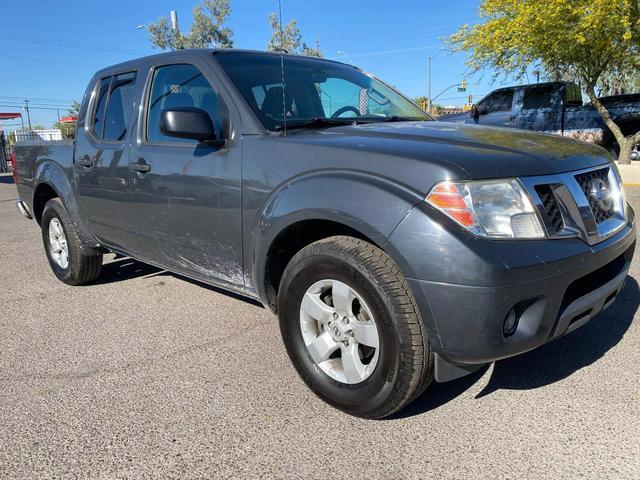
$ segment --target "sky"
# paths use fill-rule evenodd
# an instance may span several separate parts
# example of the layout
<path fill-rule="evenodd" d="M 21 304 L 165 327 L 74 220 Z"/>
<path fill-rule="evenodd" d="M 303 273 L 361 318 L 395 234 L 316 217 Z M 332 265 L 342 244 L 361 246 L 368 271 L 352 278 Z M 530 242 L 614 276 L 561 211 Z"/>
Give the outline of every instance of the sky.
<path fill-rule="evenodd" d="M 42 0 L 4 2 L 0 11 L 3 20 L 0 29 L 0 112 L 19 111 L 23 100 L 30 99 L 32 124 L 49 127 L 57 120 L 58 111 L 63 116 L 73 100 L 80 101 L 89 79 L 100 68 L 134 58 L 160 52 L 152 47 L 147 32 L 136 27 L 168 16 L 171 9 L 177 10 L 181 31 L 188 32 L 192 9 L 200 0 L 112 0 L 99 2 L 94 0 L 54 2 Z M 468 75 L 464 53 L 449 54 L 441 41 L 465 23 L 472 24 L 477 21 L 479 0 L 410 0 L 391 2 L 387 0 L 282 0 L 283 22 L 296 19 L 305 41 L 313 44 L 316 34 L 325 57 L 353 63 L 393 85 L 412 98 L 427 94 L 427 58 L 437 54 L 432 61 L 432 97 Z M 231 0 L 231 13 L 226 23 L 234 32 L 235 47 L 264 50 L 271 33 L 267 17 L 278 8 L 277 0 Z M 492 82 L 490 73 L 468 77 L 468 91 L 460 94 L 455 87 L 440 96 L 436 104 L 464 104 L 471 93 L 476 101 L 493 89 L 512 82 Z M 4 122 L 5 129 L 11 130 L 19 126 L 19 120 Z"/>

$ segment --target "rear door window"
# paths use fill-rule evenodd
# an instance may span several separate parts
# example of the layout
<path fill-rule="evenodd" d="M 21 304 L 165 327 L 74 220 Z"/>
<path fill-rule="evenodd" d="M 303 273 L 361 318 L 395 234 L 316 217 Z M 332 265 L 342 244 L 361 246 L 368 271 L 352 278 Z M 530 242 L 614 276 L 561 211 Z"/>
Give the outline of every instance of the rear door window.
<path fill-rule="evenodd" d="M 552 94 L 553 90 L 551 88 L 544 86 L 546 87 L 530 87 L 525 90 L 523 105 L 523 109 L 538 109 L 549 108 L 553 106 Z"/>
<path fill-rule="evenodd" d="M 125 137 L 132 114 L 135 97 L 135 88 L 136 72 L 127 72 L 102 79 L 100 83 L 93 121 L 92 131 L 97 138 L 109 141 L 122 141 Z"/>
<path fill-rule="evenodd" d="M 92 131 L 96 137 L 101 139 L 103 137 L 104 127 L 104 115 L 106 108 L 111 77 L 101 79 L 98 87 L 97 98 L 93 121 Z"/>
<path fill-rule="evenodd" d="M 103 139 L 110 141 L 120 141 L 124 139 L 130 121 L 135 100 L 135 83 L 136 75 L 133 71 L 128 73 L 120 74 L 114 76 L 111 84 L 108 104 L 105 116 L 104 134 Z"/>

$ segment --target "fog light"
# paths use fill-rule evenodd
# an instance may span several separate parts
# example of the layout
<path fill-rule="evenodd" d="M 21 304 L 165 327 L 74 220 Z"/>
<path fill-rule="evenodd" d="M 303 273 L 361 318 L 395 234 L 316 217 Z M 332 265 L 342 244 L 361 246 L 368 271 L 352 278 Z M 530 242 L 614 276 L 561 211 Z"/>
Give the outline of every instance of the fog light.
<path fill-rule="evenodd" d="M 518 315 L 514 307 L 508 313 L 504 321 L 503 328 L 503 334 L 505 337 L 509 337 L 513 335 L 517 329 L 518 323 Z"/>

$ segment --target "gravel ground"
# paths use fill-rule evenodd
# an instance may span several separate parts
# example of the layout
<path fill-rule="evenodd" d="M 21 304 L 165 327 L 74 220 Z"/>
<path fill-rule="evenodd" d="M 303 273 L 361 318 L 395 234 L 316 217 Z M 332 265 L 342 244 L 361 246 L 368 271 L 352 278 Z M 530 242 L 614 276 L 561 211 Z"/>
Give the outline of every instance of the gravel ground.
<path fill-rule="evenodd" d="M 15 187 L 5 175 L 0 178 L 0 342 L 0 478 L 233 478 L 513 478 L 590 478 L 640 479 L 640 394 L 639 261 L 635 261 L 626 286 L 615 305 L 576 332 L 526 355 L 501 362 L 456 382 L 432 386 L 425 395 L 392 419 L 371 422 L 343 415 L 317 399 L 297 377 L 282 346 L 276 318 L 261 306 L 127 259 L 111 259 L 97 285 L 71 288 L 57 281 L 49 270 L 36 224 L 21 217 L 14 207 Z M 640 189 L 628 189 L 628 196 L 640 212 Z"/>

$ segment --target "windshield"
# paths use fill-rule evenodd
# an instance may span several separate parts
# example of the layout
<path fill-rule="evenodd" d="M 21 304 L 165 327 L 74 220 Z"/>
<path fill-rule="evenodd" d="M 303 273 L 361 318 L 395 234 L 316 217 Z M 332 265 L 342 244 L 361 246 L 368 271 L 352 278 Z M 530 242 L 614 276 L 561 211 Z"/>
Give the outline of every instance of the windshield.
<path fill-rule="evenodd" d="M 432 120 L 425 112 L 393 89 L 376 79 L 351 66 L 330 61 L 305 57 L 282 56 L 240 52 L 217 52 L 216 58 L 266 128 L 270 130 L 283 129 L 285 117 L 288 128 L 300 125 L 324 126 L 334 124 L 357 122 L 376 122 L 398 120 Z M 284 93 L 282 79 L 283 73 L 281 62 L 284 62 Z M 323 119 L 333 119 L 324 123 Z"/>

